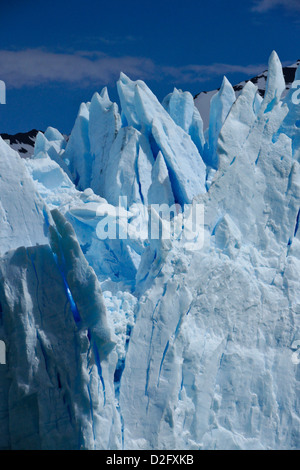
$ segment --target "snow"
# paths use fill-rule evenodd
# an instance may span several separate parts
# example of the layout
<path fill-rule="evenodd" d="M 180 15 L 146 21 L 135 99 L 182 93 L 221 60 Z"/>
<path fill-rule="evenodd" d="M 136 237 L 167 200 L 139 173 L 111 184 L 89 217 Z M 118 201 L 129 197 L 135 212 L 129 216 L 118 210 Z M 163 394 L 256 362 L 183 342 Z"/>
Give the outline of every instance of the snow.
<path fill-rule="evenodd" d="M 271 54 L 264 100 L 259 97 L 256 85 L 249 81 L 237 96 L 225 77 L 220 90 L 212 99 L 209 126 L 204 138 L 202 120 L 189 93 L 176 89 L 160 104 L 144 82 L 131 80 L 122 73 L 118 85 L 121 109 L 111 102 L 106 89 L 94 95 L 90 103 L 81 105 L 69 142 L 54 128 L 37 135 L 34 159 L 25 161 L 0 138 L 0 240 L 0 343 L 6 347 L 6 364 L 0 364 L 0 449 L 196 449 L 299 449 L 300 442 L 299 391 L 300 293 L 300 189 L 299 106 L 292 99 L 293 88 L 285 97 L 281 64 L 276 53 Z M 200 232 L 187 234 L 184 225 L 198 207 L 204 210 L 204 222 L 200 220 Z M 106 228 L 123 237 L 100 237 Z M 161 225 L 162 237 L 149 236 Z M 173 237 L 163 237 L 173 229 Z"/>

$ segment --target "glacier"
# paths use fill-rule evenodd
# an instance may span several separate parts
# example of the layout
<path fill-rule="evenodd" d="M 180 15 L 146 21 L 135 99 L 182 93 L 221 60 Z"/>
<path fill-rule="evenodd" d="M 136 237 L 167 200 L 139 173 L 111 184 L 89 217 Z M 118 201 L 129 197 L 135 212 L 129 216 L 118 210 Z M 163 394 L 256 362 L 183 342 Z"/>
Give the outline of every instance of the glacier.
<path fill-rule="evenodd" d="M 62 449 L 115 450 L 172 449 L 193 450 L 216 449 L 300 449 L 300 165 L 300 105 L 293 100 L 294 87 L 284 96 L 285 84 L 280 61 L 275 51 L 270 55 L 265 96 L 262 100 L 255 85 L 250 80 L 237 97 L 226 76 L 210 104 L 209 126 L 206 130 L 191 94 L 175 88 L 161 103 L 143 81 L 133 81 L 122 72 L 117 85 L 121 107 L 111 101 L 106 87 L 87 103 L 82 103 L 69 139 L 52 127 L 37 135 L 33 158 L 23 159 L 0 137 L 0 346 L 6 350 L 0 362 L 0 449 Z M 202 236 L 182 237 L 184 223 L 197 207 L 203 208 Z M 148 229 L 151 220 L 163 229 L 157 238 Z M 169 222 L 175 232 L 171 238 L 162 236 Z M 294 79 L 300 80 L 300 67 Z"/>

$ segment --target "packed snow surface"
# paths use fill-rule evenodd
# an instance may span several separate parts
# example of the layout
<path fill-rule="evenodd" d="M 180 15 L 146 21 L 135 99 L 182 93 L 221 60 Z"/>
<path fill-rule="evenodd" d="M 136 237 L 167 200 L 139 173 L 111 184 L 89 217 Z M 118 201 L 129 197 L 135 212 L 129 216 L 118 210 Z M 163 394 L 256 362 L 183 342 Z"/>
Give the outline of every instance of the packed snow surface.
<path fill-rule="evenodd" d="M 300 449 L 300 227 L 300 104 L 294 95 L 298 87 L 283 95 L 286 86 L 278 56 L 274 51 L 269 59 L 269 72 L 263 100 L 252 82 L 248 82 L 237 97 L 227 78 L 210 102 L 209 128 L 203 133 L 203 122 L 190 93 L 175 89 L 160 103 L 143 81 L 132 81 L 122 73 L 118 85 L 121 108 L 111 102 L 106 88 L 81 105 L 69 140 L 53 127 L 37 135 L 33 159 L 23 160 L 0 137 L 0 340 L 6 351 L 0 364 L 0 449 Z M 202 209 L 201 233 L 184 232 L 184 223 L 198 206 Z M 147 230 L 151 220 L 161 224 L 161 236 L 155 237 Z M 169 223 L 174 230 L 173 237 L 162 237 Z"/>

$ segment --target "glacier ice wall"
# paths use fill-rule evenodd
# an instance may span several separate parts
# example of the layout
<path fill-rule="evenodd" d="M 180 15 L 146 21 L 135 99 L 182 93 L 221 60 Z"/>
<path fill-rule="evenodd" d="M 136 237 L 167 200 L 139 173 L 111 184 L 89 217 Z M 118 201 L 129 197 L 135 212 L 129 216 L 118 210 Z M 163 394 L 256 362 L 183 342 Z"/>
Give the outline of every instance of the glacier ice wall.
<path fill-rule="evenodd" d="M 7 345 L 7 365 L 0 365 L 0 448 L 141 449 L 294 449 L 300 448 L 300 370 L 299 365 L 300 319 L 300 207 L 299 134 L 300 106 L 293 98 L 294 88 L 281 100 L 285 86 L 279 57 L 273 52 L 270 58 L 266 93 L 263 100 L 258 97 L 256 85 L 248 82 L 237 99 L 227 78 L 211 102 L 210 127 L 204 136 L 202 120 L 189 93 L 174 89 L 161 104 L 142 81 L 133 82 L 122 73 L 118 85 L 121 109 L 110 100 L 106 89 L 81 106 L 69 141 L 51 127 L 37 138 L 34 159 L 24 162 L 0 139 L 1 258 L 0 263 L 0 338 Z M 204 209 L 204 245 L 188 244 L 180 237 L 168 240 L 144 237 L 140 225 L 142 220 L 147 226 L 149 214 L 160 217 L 149 205 L 162 203 L 179 210 L 172 221 L 180 225 L 182 218 L 178 204 L 202 205 Z M 125 221 L 131 221 L 127 238 L 101 239 L 97 230 L 119 209 L 118 230 L 123 231 Z M 129 206 L 118 206 L 125 196 Z"/>
<path fill-rule="evenodd" d="M 113 421 L 111 410 L 110 387 L 106 384 L 106 371 L 103 359 L 108 351 L 101 340 L 101 323 L 92 325 L 77 325 L 75 312 L 77 308 L 48 244 L 27 248 L 21 247 L 16 250 L 8 252 L 2 259 L 0 268 L 1 336 L 5 341 L 8 353 L 8 365 L 1 366 L 1 449 L 59 449 L 92 448 L 96 447 L 95 439 L 109 416 L 109 421 Z M 102 307 L 101 303 L 92 307 L 101 319 Z M 82 318 L 85 311 L 78 307 L 78 316 Z M 103 434 L 103 447 L 108 445 Z M 101 373 L 99 355 L 103 364 Z M 107 407 L 103 413 L 104 402 Z M 9 366 L 9 373 L 4 369 Z"/>
<path fill-rule="evenodd" d="M 0 240 L 0 251 L 1 255 L 10 249 L 18 248 L 20 245 L 31 246 L 40 243 L 45 243 L 47 236 L 43 212 L 47 210 L 43 200 L 34 186 L 32 179 L 28 173 L 24 162 L 20 160 L 18 153 L 10 148 L 1 138 L 0 140 L 0 151 L 1 155 L 0 164 L 0 192 L 1 196 L 0 203 L 0 219 L 1 223 Z M 26 214 L 30 214 L 29 220 Z"/>

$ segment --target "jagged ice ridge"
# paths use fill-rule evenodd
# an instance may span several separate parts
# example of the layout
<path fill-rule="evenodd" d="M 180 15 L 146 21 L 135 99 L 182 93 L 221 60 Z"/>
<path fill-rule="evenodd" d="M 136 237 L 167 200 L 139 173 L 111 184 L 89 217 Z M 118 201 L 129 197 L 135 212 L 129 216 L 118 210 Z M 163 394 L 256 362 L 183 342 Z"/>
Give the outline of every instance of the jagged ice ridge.
<path fill-rule="evenodd" d="M 211 100 L 209 126 L 204 132 L 202 119 L 190 93 L 175 89 L 160 103 L 143 81 L 132 81 L 122 73 L 118 82 L 121 110 L 109 98 L 106 88 L 93 96 L 91 102 L 82 104 L 69 140 L 53 127 L 37 135 L 33 160 L 24 160 L 0 138 L 0 338 L 6 345 L 6 364 L 0 364 L 0 449 L 297 449 L 300 444 L 300 369 L 297 352 L 300 341 L 300 214 L 300 105 L 293 100 L 294 88 L 282 99 L 285 83 L 278 55 L 274 51 L 269 60 L 268 79 L 263 100 L 252 82 L 247 83 L 237 98 L 231 85 L 225 77 L 220 89 Z M 193 250 L 180 237 L 171 240 L 144 238 L 139 231 L 138 214 L 147 219 L 148 205 L 162 204 L 183 206 L 201 204 L 204 208 L 204 244 Z M 119 221 L 131 219 L 130 230 L 126 239 L 98 239 L 97 227 L 125 195 L 128 202 Z M 300 80 L 299 68 L 295 80 Z"/>

